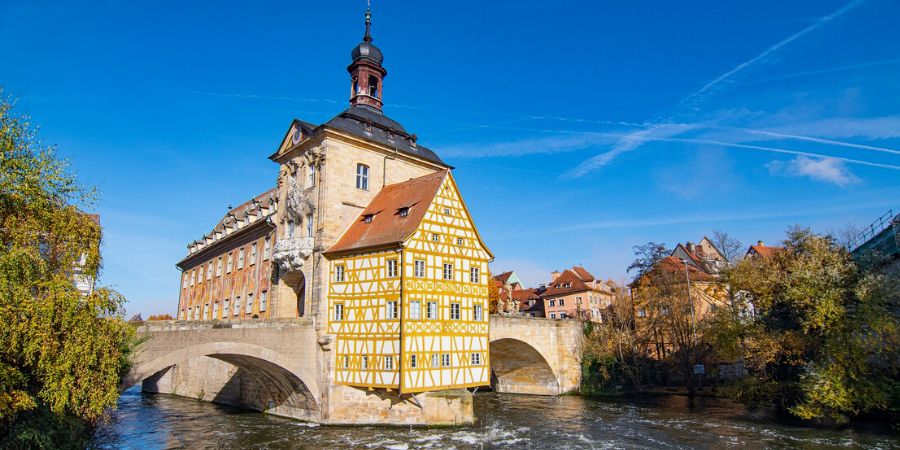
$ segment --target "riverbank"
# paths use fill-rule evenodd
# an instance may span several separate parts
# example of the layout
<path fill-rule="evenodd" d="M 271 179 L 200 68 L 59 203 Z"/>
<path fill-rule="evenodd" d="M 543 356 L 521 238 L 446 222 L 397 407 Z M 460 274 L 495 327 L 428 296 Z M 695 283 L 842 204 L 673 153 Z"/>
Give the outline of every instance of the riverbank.
<path fill-rule="evenodd" d="M 900 448 L 900 439 L 892 436 L 862 433 L 852 430 L 818 430 L 770 422 L 765 415 L 729 401 L 713 398 L 697 398 L 691 406 L 683 396 L 661 396 L 645 399 L 606 400 L 577 396 L 548 397 L 485 393 L 475 394 L 476 423 L 470 426 L 446 428 L 420 427 L 320 426 L 168 395 L 142 394 L 137 388 L 124 392 L 110 421 L 98 429 L 89 448 L 106 449 L 210 448 L 227 449 L 359 448 L 376 449 L 436 448 L 594 448 L 599 447 L 658 448 L 664 446 L 679 448 L 863 447 Z"/>

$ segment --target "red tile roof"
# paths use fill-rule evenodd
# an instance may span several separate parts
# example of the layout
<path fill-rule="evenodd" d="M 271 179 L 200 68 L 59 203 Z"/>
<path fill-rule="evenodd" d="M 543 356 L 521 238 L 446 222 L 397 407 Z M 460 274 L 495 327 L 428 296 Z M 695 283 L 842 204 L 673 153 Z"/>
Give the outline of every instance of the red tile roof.
<path fill-rule="evenodd" d="M 685 265 L 679 258 L 672 256 L 668 256 L 659 261 L 656 269 L 672 273 L 679 272 L 684 273 L 685 269 Z M 691 280 L 700 281 L 710 281 L 714 279 L 713 276 L 698 268 L 688 264 L 687 267 Z"/>
<path fill-rule="evenodd" d="M 493 277 L 493 279 L 498 281 L 502 284 L 506 285 L 510 277 L 513 273 L 513 271 L 509 271 L 500 274 Z"/>
<path fill-rule="evenodd" d="M 580 266 L 573 266 L 574 271 L 582 281 L 589 282 L 594 281 L 595 277 L 587 271 L 587 270 Z"/>
<path fill-rule="evenodd" d="M 572 293 L 591 290 L 591 288 L 579 277 L 573 269 L 566 269 L 548 286 L 546 291 L 541 295 L 544 297 L 562 295 L 566 295 Z"/>
<path fill-rule="evenodd" d="M 782 247 L 775 247 L 760 245 L 751 245 L 747 253 L 754 252 L 764 259 L 769 258 L 773 256 L 777 253 L 785 249 Z"/>
<path fill-rule="evenodd" d="M 445 177 L 449 172 L 445 170 L 403 182 L 385 186 L 377 195 L 335 244 L 324 253 L 327 255 L 356 250 L 371 249 L 398 245 L 411 236 L 418 227 Z M 409 208 L 408 215 L 402 217 L 399 212 L 403 208 Z M 370 223 L 365 223 L 365 218 L 371 214 L 372 218 Z"/>

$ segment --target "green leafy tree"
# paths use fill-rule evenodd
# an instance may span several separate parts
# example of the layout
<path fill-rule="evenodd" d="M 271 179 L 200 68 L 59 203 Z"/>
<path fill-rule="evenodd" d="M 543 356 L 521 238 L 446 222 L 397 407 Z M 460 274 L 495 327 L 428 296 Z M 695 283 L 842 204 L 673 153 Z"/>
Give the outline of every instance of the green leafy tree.
<path fill-rule="evenodd" d="M 133 330 L 122 321 L 124 297 L 114 291 L 100 287 L 88 296 L 82 296 L 73 284 L 74 269 L 78 266 L 85 275 L 97 276 L 101 265 L 100 253 L 101 229 L 96 222 L 77 207 L 90 206 L 96 192 L 79 184 L 66 163 L 58 158 L 53 148 L 41 146 L 34 127 L 24 118 L 13 114 L 12 105 L 0 93 L 0 325 L 0 447 L 47 448 L 79 445 L 79 436 L 115 405 L 120 380 L 127 369 L 129 353 L 134 338 Z"/>
<path fill-rule="evenodd" d="M 815 234 L 806 229 L 794 228 L 788 231 L 783 250 L 768 258 L 756 258 L 743 261 L 727 274 L 729 280 L 743 308 L 751 304 L 756 314 L 739 317 L 718 317 L 718 326 L 711 327 L 718 352 L 740 354 L 747 357 L 748 367 L 754 372 L 753 387 L 748 393 L 769 399 L 801 418 L 843 422 L 865 412 L 900 412 L 900 292 L 896 275 L 874 271 L 861 270 L 848 253 L 830 237 Z"/>

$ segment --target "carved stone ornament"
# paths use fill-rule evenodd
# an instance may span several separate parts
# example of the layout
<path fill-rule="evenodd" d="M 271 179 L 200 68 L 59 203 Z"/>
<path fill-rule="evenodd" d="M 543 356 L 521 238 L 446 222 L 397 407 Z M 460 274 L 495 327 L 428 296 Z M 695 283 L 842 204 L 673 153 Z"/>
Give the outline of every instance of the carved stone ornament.
<path fill-rule="evenodd" d="M 295 177 L 288 177 L 288 191 L 286 195 L 286 220 L 291 220 L 299 224 L 301 220 L 314 209 L 311 201 L 303 192 L 297 183 Z"/>
<path fill-rule="evenodd" d="M 298 271 L 302 269 L 305 259 L 311 255 L 313 250 L 312 238 L 285 238 L 277 241 L 273 250 L 273 259 L 282 272 L 289 272 Z"/>

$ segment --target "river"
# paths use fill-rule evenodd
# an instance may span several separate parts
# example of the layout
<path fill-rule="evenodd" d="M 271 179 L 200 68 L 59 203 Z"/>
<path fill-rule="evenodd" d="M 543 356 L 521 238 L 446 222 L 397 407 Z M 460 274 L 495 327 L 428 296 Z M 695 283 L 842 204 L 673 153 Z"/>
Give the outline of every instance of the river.
<path fill-rule="evenodd" d="M 735 403 L 719 399 L 698 398 L 691 407 L 686 397 L 675 396 L 636 401 L 605 401 L 574 396 L 545 397 L 484 393 L 475 395 L 476 422 L 473 426 L 446 428 L 359 426 L 347 427 L 315 425 L 168 395 L 144 394 L 136 387 L 124 392 L 109 420 L 97 430 L 90 448 L 109 449 L 215 448 L 220 449 L 310 449 L 357 448 L 361 449 L 478 448 L 739 448 L 900 448 L 900 438 L 879 434 L 862 433 L 851 430 L 824 430 L 775 424 L 765 413 L 751 411 Z"/>

